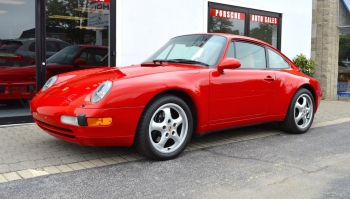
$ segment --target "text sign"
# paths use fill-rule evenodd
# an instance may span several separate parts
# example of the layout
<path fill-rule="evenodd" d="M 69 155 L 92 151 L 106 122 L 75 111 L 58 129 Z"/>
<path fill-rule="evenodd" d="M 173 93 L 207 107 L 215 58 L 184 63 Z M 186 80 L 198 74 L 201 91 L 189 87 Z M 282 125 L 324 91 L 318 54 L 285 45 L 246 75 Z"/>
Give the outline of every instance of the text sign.
<path fill-rule="evenodd" d="M 215 17 L 225 18 L 232 19 L 241 20 L 245 20 L 245 13 L 236 12 L 232 11 L 223 10 L 215 9 L 211 8 L 210 11 L 210 16 Z"/>
<path fill-rule="evenodd" d="M 109 26 L 109 16 L 110 4 L 108 3 L 95 3 L 88 6 L 88 26 L 98 27 L 102 27 Z"/>
<path fill-rule="evenodd" d="M 251 14 L 250 17 L 250 21 L 255 22 L 265 23 L 269 24 L 273 24 L 278 25 L 278 18 L 265 16 L 257 15 L 255 15 Z"/>

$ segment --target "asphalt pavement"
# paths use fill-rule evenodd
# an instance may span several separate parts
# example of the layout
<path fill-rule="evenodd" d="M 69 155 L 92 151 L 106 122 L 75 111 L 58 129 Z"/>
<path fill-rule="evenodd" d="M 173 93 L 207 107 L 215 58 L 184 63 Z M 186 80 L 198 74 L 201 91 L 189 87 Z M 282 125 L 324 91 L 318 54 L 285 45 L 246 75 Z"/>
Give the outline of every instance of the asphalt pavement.
<path fill-rule="evenodd" d="M 292 199 L 319 199 L 340 198 L 345 199 L 349 198 L 350 192 L 349 186 L 350 182 L 350 137 L 349 130 L 350 122 L 312 128 L 308 133 L 300 135 L 279 134 L 261 138 L 230 143 L 186 152 L 176 159 L 167 161 L 153 161 L 146 159 L 94 168 L 9 182 L 0 184 L 0 198 L 12 199 L 45 198 L 55 199 L 64 198 L 128 198 L 132 199 L 139 198 L 198 198 L 271 199 L 277 198 Z M 263 130 L 271 127 L 262 126 Z M 255 129 L 258 127 L 251 127 L 247 129 Z"/>
<path fill-rule="evenodd" d="M 83 147 L 59 140 L 45 133 L 34 124 L 26 124 L 22 125 L 0 126 L 0 183 L 7 183 L 13 181 L 26 179 L 53 174 L 62 173 L 93 168 L 103 167 L 109 165 L 125 164 L 127 162 L 139 161 L 146 158 L 137 153 L 133 148 L 115 147 Z M 211 147 L 221 146 L 227 144 L 238 143 L 243 141 L 260 139 L 273 136 L 286 134 L 272 124 L 230 130 L 230 131 L 215 133 L 192 139 L 186 150 L 193 152 Z M 350 122 L 350 106 L 349 102 L 339 101 L 322 101 L 319 109 L 315 116 L 314 122 L 311 128 L 313 129 L 319 127 Z"/>

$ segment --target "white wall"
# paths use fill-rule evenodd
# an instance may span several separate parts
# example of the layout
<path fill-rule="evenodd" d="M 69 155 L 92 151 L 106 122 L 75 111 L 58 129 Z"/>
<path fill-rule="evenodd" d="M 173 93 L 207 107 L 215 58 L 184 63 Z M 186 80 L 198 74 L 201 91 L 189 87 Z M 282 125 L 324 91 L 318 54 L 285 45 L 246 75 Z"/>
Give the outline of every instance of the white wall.
<path fill-rule="evenodd" d="M 208 8 L 208 0 L 117 0 L 117 65 L 122 66 L 139 63 L 143 61 L 172 37 L 184 34 L 207 32 Z M 281 51 L 287 55 L 291 59 L 297 54 L 302 53 L 310 58 L 311 42 L 312 5 L 312 1 L 298 0 L 266 0 L 262 1 L 248 0 L 210 0 L 213 2 L 279 13 L 282 13 L 282 34 Z"/>

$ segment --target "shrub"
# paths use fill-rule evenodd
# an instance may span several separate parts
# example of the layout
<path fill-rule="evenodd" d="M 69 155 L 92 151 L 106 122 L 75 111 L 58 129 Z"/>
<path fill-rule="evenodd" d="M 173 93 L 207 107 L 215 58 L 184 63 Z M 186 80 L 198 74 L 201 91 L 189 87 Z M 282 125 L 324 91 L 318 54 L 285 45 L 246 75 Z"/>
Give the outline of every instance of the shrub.
<path fill-rule="evenodd" d="M 314 74 L 315 68 L 318 65 L 316 61 L 310 58 L 311 59 L 307 59 L 305 55 L 301 54 L 298 54 L 293 60 L 294 64 L 305 74 L 312 76 Z"/>

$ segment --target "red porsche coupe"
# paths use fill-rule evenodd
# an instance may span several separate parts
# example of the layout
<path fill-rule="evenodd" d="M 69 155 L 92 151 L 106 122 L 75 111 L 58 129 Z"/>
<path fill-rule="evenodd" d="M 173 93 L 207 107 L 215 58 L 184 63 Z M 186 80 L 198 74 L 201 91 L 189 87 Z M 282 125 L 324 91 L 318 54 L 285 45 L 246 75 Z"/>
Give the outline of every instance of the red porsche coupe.
<path fill-rule="evenodd" d="M 46 77 L 49 78 L 55 75 L 66 72 L 105 66 L 108 66 L 108 47 L 103 46 L 85 45 L 75 45 L 73 46 L 68 46 L 63 49 L 46 60 L 47 63 L 46 68 Z M 36 80 L 36 65 L 26 66 L 19 66 L 18 64 L 15 66 L 0 67 L 0 100 L 15 100 L 20 99 L 25 106 L 28 100 L 35 96 Z"/>
<path fill-rule="evenodd" d="M 175 37 L 168 42 L 142 64 L 119 68 L 100 68 L 70 72 L 51 77 L 30 103 L 32 116 L 37 125 L 48 133 L 58 138 L 81 145 L 100 146 L 128 146 L 135 145 L 140 153 L 152 159 L 165 160 L 177 157 L 185 148 L 193 134 L 199 134 L 264 122 L 277 121 L 285 132 L 300 134 L 309 130 L 322 97 L 321 87 L 317 80 L 301 73 L 291 60 L 267 43 L 248 37 L 224 34 L 194 34 Z"/>

